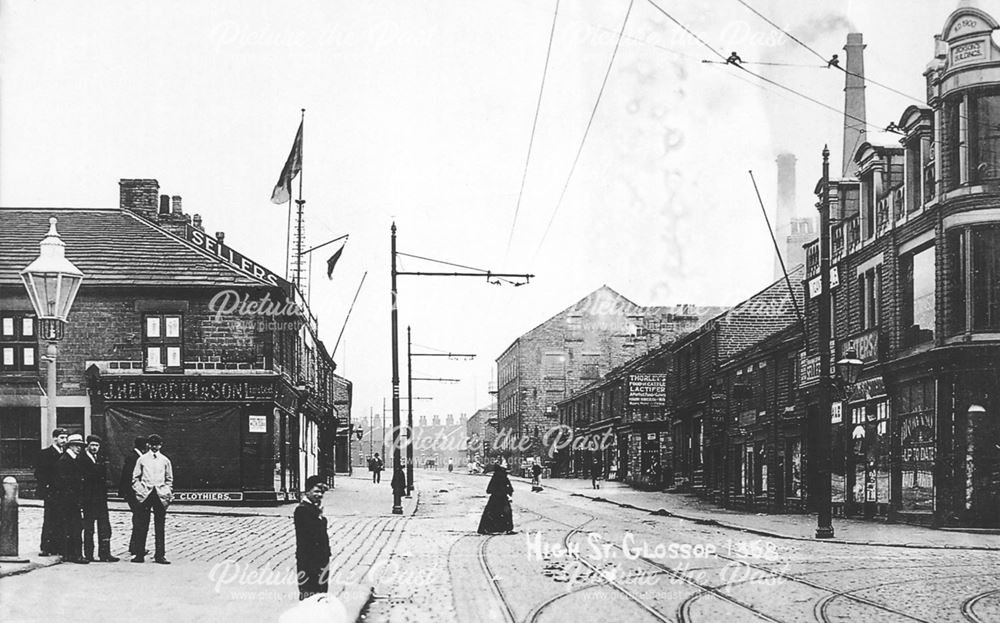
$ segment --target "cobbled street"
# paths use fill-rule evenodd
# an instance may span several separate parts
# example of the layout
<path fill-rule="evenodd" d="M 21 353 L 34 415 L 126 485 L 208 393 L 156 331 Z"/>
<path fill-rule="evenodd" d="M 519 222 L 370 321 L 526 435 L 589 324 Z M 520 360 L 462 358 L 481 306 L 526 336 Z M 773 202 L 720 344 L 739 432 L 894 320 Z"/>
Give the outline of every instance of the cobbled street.
<path fill-rule="evenodd" d="M 404 504 L 405 515 L 391 516 L 389 487 L 347 477 L 325 499 L 333 556 L 330 592 L 343 600 L 351 617 L 370 622 L 443 622 L 650 621 L 689 622 L 741 621 L 804 622 L 987 622 L 1000 620 L 1000 571 L 994 550 L 873 546 L 764 537 L 742 531 L 665 516 L 561 490 L 558 479 L 537 494 L 523 481 L 514 480 L 515 535 L 479 536 L 475 531 L 485 499 L 485 477 L 418 469 L 419 493 Z M 9 621 L 94 620 L 141 617 L 145 620 L 274 620 L 296 603 L 290 505 L 274 509 L 198 510 L 175 508 L 168 516 L 170 566 L 128 564 L 54 565 L 3 578 L 0 594 Z M 127 540 L 126 512 L 113 512 L 114 550 L 121 555 Z M 31 534 L 39 509 L 24 507 L 22 533 Z M 124 592 L 135 598 L 112 602 L 101 597 Z"/>

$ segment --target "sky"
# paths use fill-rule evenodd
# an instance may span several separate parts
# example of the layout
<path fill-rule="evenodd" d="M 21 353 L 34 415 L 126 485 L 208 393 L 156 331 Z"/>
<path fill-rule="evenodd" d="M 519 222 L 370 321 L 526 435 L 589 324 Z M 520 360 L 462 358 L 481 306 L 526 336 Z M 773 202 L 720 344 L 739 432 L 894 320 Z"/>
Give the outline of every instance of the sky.
<path fill-rule="evenodd" d="M 273 2 L 0 2 L 0 206 L 117 207 L 119 178 L 156 178 L 164 194 L 182 196 L 185 213 L 200 214 L 209 233 L 224 231 L 228 245 L 281 274 L 286 260 L 287 210 L 268 201 L 305 108 L 303 187 L 307 246 L 351 234 L 332 279 L 326 279 L 324 250 L 314 259 L 309 297 L 323 340 L 332 350 L 361 279 L 368 272 L 335 357 L 339 373 L 354 382 L 354 418 L 378 417 L 391 392 L 389 251 L 391 223 L 398 227 L 398 251 L 493 271 L 536 275 L 523 287 L 489 285 L 484 278 L 399 277 L 402 382 L 405 391 L 406 326 L 412 326 L 414 352 L 474 352 L 474 361 L 417 358 L 414 376 L 458 378 L 459 384 L 415 382 L 415 415 L 470 414 L 489 403 L 496 359 L 518 336 L 605 284 L 641 305 L 730 305 L 746 299 L 772 282 L 773 251 L 748 172 L 753 171 L 767 210 L 775 210 L 776 154 L 787 151 L 797 155 L 797 215 L 812 217 L 823 146 L 829 144 L 834 172 L 841 163 L 843 75 L 734 0 L 700 2 L 654 1 L 705 42 L 691 37 L 647 0 L 559 0 L 553 28 L 556 0 L 440 0 Z M 864 33 L 866 76 L 905 95 L 868 83 L 866 112 L 873 129 L 887 125 L 924 95 L 923 70 L 933 57 L 933 40 L 958 2 L 746 0 L 748 4 L 825 57 L 842 51 L 848 31 Z M 701 62 L 715 57 L 709 45 L 724 56 L 735 50 L 749 69 L 835 109 L 830 110 L 725 64 Z M 401 258 L 401 271 L 453 270 L 411 258 Z M 1000 18 L 1000 0 L 975 3 Z"/>

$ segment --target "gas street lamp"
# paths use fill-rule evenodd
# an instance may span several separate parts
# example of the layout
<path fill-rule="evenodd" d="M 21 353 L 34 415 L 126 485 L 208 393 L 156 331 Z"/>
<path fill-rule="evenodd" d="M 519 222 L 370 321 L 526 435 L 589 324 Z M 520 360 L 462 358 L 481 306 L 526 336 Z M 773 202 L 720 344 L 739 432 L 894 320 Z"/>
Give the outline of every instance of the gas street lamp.
<path fill-rule="evenodd" d="M 835 363 L 837 374 L 844 384 L 849 385 L 853 385 L 857 380 L 863 366 L 863 362 L 858 357 L 856 350 L 852 348 L 845 353 L 843 358 Z"/>
<path fill-rule="evenodd" d="M 39 322 L 39 336 L 48 341 L 46 354 L 47 364 L 47 416 L 41 438 L 46 441 L 57 426 L 56 395 L 56 377 L 57 341 L 62 338 L 66 321 L 84 276 L 82 272 L 65 257 L 65 244 L 56 230 L 57 218 L 49 218 L 50 229 L 40 244 L 40 255 L 27 267 L 19 272 Z"/>

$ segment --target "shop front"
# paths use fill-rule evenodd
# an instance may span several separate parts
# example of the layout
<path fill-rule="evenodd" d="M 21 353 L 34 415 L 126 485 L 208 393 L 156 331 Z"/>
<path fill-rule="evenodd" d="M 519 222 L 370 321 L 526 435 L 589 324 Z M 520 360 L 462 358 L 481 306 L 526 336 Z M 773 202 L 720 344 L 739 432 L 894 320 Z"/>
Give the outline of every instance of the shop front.
<path fill-rule="evenodd" d="M 94 402 L 92 429 L 103 438 L 108 457 L 110 474 L 119 474 L 125 455 L 131 454 L 134 438 L 157 433 L 164 439 L 163 452 L 172 460 L 175 500 L 181 502 L 246 503 L 273 503 L 297 499 L 301 464 L 308 461 L 302 450 L 303 435 L 308 440 L 311 420 L 301 414 L 295 392 L 274 375 L 235 376 L 227 377 L 158 376 L 154 378 L 122 375 L 98 377 L 92 387 Z"/>

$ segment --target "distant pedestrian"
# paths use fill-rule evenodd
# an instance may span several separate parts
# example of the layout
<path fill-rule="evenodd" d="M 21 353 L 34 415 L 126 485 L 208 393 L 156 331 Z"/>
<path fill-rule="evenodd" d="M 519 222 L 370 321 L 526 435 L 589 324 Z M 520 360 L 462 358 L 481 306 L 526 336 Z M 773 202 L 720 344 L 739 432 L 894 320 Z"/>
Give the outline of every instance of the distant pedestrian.
<path fill-rule="evenodd" d="M 379 454 L 380 453 L 375 453 L 372 462 L 373 483 L 380 483 L 380 476 L 381 472 L 384 468 L 384 463 Z"/>
<path fill-rule="evenodd" d="M 595 456 L 592 460 L 590 470 L 593 489 L 600 489 L 600 480 L 602 476 L 602 467 L 600 459 Z"/>
<path fill-rule="evenodd" d="M 409 491 L 404 466 L 401 462 L 394 467 L 394 473 L 390 484 L 394 494 L 398 493 L 401 497 L 409 495 Z"/>
<path fill-rule="evenodd" d="M 169 459 L 160 452 L 163 441 L 159 435 L 153 434 L 146 439 L 150 450 L 137 459 L 132 478 L 132 484 L 137 500 L 141 505 L 139 514 L 138 531 L 135 542 L 138 548 L 143 548 L 147 537 L 151 511 L 154 517 L 155 539 L 155 551 L 154 562 L 161 564 L 170 564 L 165 557 L 165 519 L 166 511 L 173 498 L 173 480 L 172 465 Z M 131 562 L 144 563 L 144 548 L 142 553 L 137 550 Z"/>
<path fill-rule="evenodd" d="M 61 529 L 58 548 L 64 562 L 79 563 L 84 564 L 90 562 L 82 556 L 82 509 L 84 476 L 78 459 L 85 442 L 80 434 L 68 435 L 64 451 L 57 461 L 52 486 L 58 520 Z"/>
<path fill-rule="evenodd" d="M 306 479 L 304 497 L 294 511 L 294 523 L 296 539 L 296 554 L 297 577 L 299 589 L 299 599 L 303 600 L 317 593 L 325 594 L 328 590 L 329 567 L 331 554 L 326 520 L 322 508 L 322 499 L 327 487 L 321 477 L 313 475 Z"/>
<path fill-rule="evenodd" d="M 141 543 L 136 543 L 138 537 L 142 507 L 141 503 L 137 500 L 135 491 L 132 485 L 132 477 L 137 461 L 148 449 L 146 437 L 135 437 L 133 452 L 125 456 L 119 482 L 118 493 L 127 503 L 132 513 L 131 523 L 132 527 L 129 548 L 130 556 L 146 555 L 145 540 Z"/>
<path fill-rule="evenodd" d="M 94 528 L 96 523 L 98 544 L 97 550 L 99 562 L 116 562 L 121 559 L 112 555 L 110 550 L 111 530 L 107 500 L 107 463 L 100 451 L 101 439 L 95 435 L 88 435 L 85 450 L 78 459 L 83 475 L 83 540 L 84 557 L 89 561 L 94 562 Z"/>
<path fill-rule="evenodd" d="M 511 504 L 510 500 L 513 493 L 513 488 L 505 469 L 499 461 L 494 468 L 493 474 L 487 488 L 489 498 L 483 513 L 477 530 L 479 534 L 496 534 L 500 533 L 513 534 L 513 521 Z"/>
<path fill-rule="evenodd" d="M 540 461 L 535 460 L 532 467 L 532 492 L 542 491 L 542 488 L 540 484 L 540 477 L 543 471 Z"/>
<path fill-rule="evenodd" d="M 453 472 L 454 466 L 454 461 L 452 457 L 449 457 L 447 467 L 448 465 L 448 470 L 449 472 Z"/>
<path fill-rule="evenodd" d="M 52 444 L 39 453 L 34 474 L 36 481 L 36 496 L 43 500 L 44 507 L 40 546 L 40 556 L 58 555 L 62 553 L 58 548 L 58 544 L 61 539 L 62 529 L 58 522 L 58 517 L 56 512 L 56 503 L 52 494 L 52 483 L 54 478 L 56 461 L 62 456 L 67 439 L 67 431 L 62 428 L 55 428 L 52 433 Z"/>

